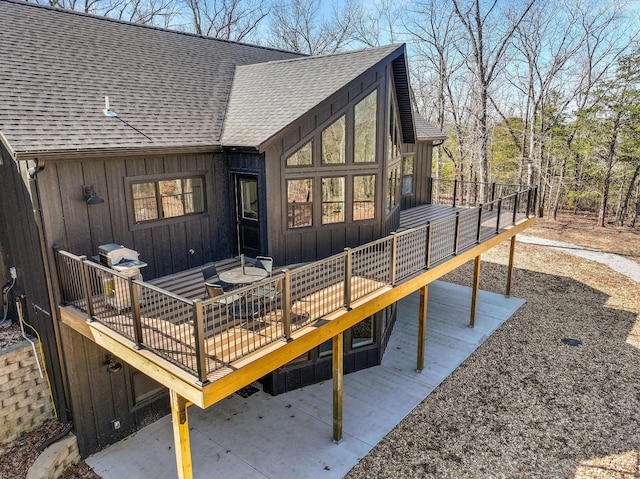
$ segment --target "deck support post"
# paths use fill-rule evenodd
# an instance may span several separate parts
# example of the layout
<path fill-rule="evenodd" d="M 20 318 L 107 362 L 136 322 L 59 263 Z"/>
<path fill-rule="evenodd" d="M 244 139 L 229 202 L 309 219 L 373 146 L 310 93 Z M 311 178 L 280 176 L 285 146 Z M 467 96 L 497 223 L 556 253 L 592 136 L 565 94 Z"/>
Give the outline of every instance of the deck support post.
<path fill-rule="evenodd" d="M 418 339 L 417 360 L 416 371 L 421 373 L 424 368 L 425 348 L 426 335 L 427 317 L 428 289 L 428 284 L 420 288 L 419 314 L 418 321 Z"/>
<path fill-rule="evenodd" d="M 506 292 L 506 296 L 511 296 L 511 290 L 513 270 L 514 258 L 514 254 L 516 239 L 516 235 L 511 237 L 510 246 L 509 257 L 507 277 Z"/>
<path fill-rule="evenodd" d="M 470 316 L 470 320 L 469 327 L 475 327 L 475 323 L 477 306 L 477 298 L 479 289 L 480 277 L 480 272 L 481 258 L 479 254 L 474 260 L 474 275 L 473 284 L 471 305 Z"/>
<path fill-rule="evenodd" d="M 343 435 L 343 333 L 341 332 L 332 338 L 332 362 L 333 384 L 333 443 L 338 444 L 342 441 Z"/>
<path fill-rule="evenodd" d="M 170 398 L 174 439 L 174 444 L 176 457 L 177 475 L 179 479 L 193 479 L 188 420 L 187 411 L 187 401 L 171 388 L 170 391 Z"/>

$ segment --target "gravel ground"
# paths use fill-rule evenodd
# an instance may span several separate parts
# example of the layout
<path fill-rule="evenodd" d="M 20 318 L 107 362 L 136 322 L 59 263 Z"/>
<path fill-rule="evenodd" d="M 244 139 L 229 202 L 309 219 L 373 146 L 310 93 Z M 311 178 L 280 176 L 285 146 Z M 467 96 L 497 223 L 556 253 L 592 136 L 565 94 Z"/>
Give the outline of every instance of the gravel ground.
<path fill-rule="evenodd" d="M 348 479 L 377 478 L 608 478 L 623 479 L 640 477 L 640 285 L 600 264 L 547 248 L 517 243 L 513 295 L 527 300 L 526 304 L 347 474 Z M 481 289 L 504 293 L 508 245 L 504 244 L 483 255 Z M 623 232 L 633 242 L 620 245 L 617 232 L 611 235 L 612 246 L 605 241 L 608 230 L 573 233 L 572 242 L 588 246 L 593 243 L 591 236 L 598 233 L 597 243 L 611 252 L 624 248 L 624 255 L 636 261 L 640 254 L 640 236 L 636 233 Z M 473 275 L 472 262 L 443 278 L 448 281 L 470 285 Z M 527 235 L 544 235 L 551 228 L 543 222 L 540 226 L 527 230 Z M 582 344 L 574 348 L 561 342 L 563 338 L 578 339 Z"/>

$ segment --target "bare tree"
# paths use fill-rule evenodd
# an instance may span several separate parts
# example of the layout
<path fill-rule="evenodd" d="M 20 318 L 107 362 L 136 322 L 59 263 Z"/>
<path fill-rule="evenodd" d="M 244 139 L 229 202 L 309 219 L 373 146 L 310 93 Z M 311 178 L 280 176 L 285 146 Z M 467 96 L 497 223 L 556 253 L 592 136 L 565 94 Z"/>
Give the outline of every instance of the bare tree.
<path fill-rule="evenodd" d="M 183 0 L 192 18 L 192 30 L 197 34 L 234 41 L 242 41 L 254 34 L 259 25 L 270 13 L 270 7 L 267 0 Z"/>
<path fill-rule="evenodd" d="M 474 151 L 479 162 L 480 168 L 480 178 L 483 183 L 489 183 L 488 149 L 489 127 L 489 90 L 503 65 L 503 61 L 511 42 L 514 32 L 526 16 L 536 0 L 527 0 L 517 12 L 507 15 L 498 7 L 498 0 L 494 0 L 488 4 L 480 0 L 455 0 L 451 0 L 456 15 L 466 31 L 466 37 L 470 50 L 466 64 L 469 69 L 473 74 L 474 82 L 477 147 Z M 481 198 L 485 190 L 481 190 Z"/>
<path fill-rule="evenodd" d="M 357 22 L 363 15 L 362 7 L 354 0 L 347 0 L 343 2 L 334 2 L 330 13 L 323 17 L 320 0 L 293 0 L 289 3 L 275 6 L 273 10 L 267 43 L 271 46 L 305 54 L 315 55 L 333 53 L 344 49 L 354 40 Z"/>
<path fill-rule="evenodd" d="M 85 13 L 99 15 L 140 24 L 152 25 L 167 28 L 171 26 L 174 20 L 179 14 L 176 0 L 34 0 L 38 3 L 45 4 L 55 7 L 78 11 Z"/>
<path fill-rule="evenodd" d="M 468 114 L 469 110 L 469 89 L 464 69 L 461 69 L 463 59 L 460 55 L 458 46 L 462 38 L 460 27 L 452 10 L 445 10 L 438 0 L 424 0 L 415 4 L 408 12 L 404 27 L 410 33 L 414 54 L 414 64 L 418 72 L 425 72 L 414 81 L 418 88 L 417 102 L 423 115 L 438 126 L 441 131 L 447 131 L 449 124 L 452 128 L 454 149 L 452 150 L 448 142 L 436 150 L 434 159 L 436 170 L 436 177 L 440 177 L 443 154 L 452 161 L 454 168 L 454 178 L 460 180 L 464 179 L 469 148 L 468 142 L 469 136 Z"/>

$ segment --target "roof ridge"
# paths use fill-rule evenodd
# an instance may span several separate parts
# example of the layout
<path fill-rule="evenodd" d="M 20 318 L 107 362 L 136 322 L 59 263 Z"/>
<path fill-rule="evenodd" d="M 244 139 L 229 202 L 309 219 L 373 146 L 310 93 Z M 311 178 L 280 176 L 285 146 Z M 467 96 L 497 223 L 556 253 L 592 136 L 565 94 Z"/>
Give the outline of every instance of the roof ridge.
<path fill-rule="evenodd" d="M 253 64 L 238 65 L 237 68 L 251 67 L 259 65 L 276 64 L 302 61 L 307 60 L 312 60 L 326 58 L 365 52 L 369 53 L 373 51 L 388 49 L 391 51 L 396 50 L 406 45 L 404 42 L 400 44 L 391 44 L 383 46 L 373 47 L 365 47 L 355 50 L 337 52 L 319 55 L 310 55 L 298 54 L 302 56 L 297 58 L 293 58 L 278 60 L 274 60 Z"/>
<path fill-rule="evenodd" d="M 108 17 L 101 15 L 82 12 L 28 1 L 18 0 L 0 0 L 0 3 L 9 3 L 52 11 L 82 17 L 95 19 L 124 25 L 158 31 L 173 34 L 181 35 L 235 45 L 245 46 L 253 48 L 304 56 L 304 54 L 282 49 L 242 42 L 223 39 L 174 29 L 158 27 L 153 25 L 144 24 Z"/>

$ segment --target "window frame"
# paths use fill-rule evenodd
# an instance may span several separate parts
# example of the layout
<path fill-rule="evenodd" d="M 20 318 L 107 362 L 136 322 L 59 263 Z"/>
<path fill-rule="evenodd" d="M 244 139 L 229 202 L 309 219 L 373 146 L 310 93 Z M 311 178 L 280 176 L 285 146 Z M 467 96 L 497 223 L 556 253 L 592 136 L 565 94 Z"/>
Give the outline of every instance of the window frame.
<path fill-rule="evenodd" d="M 407 196 L 415 194 L 415 186 L 414 182 L 415 176 L 415 154 L 413 153 L 402 155 L 401 190 L 401 196 Z M 405 170 L 405 162 L 411 157 L 411 173 L 407 174 Z M 411 186 L 409 191 L 405 192 L 405 178 L 411 178 Z"/>
<path fill-rule="evenodd" d="M 179 222 L 187 221 L 201 217 L 209 214 L 209 210 L 207 190 L 207 170 L 194 171 L 175 173 L 169 173 L 133 176 L 124 178 L 125 186 L 127 214 L 131 230 L 141 229 Z M 163 210 L 162 203 L 163 196 L 159 194 L 159 186 L 162 181 L 169 181 L 194 179 L 199 177 L 202 182 L 202 211 L 196 211 L 184 214 L 166 217 L 161 216 Z M 140 220 L 136 220 L 136 209 L 133 189 L 135 184 L 154 183 L 155 200 L 157 209 L 157 217 L 148 219 Z"/>

